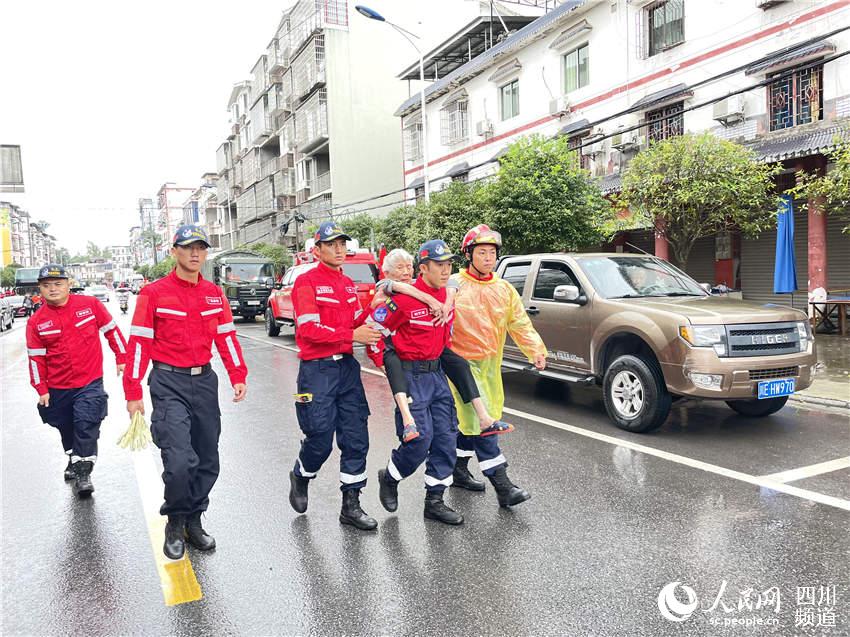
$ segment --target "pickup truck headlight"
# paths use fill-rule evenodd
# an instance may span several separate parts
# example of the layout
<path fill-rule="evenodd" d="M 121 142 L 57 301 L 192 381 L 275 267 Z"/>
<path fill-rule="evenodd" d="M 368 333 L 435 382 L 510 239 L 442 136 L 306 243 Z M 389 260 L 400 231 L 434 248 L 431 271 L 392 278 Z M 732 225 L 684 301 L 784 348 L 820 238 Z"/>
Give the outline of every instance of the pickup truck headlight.
<path fill-rule="evenodd" d="M 715 325 L 689 325 L 687 326 L 680 326 L 679 331 L 680 336 L 693 347 L 712 347 L 718 356 L 726 356 L 726 350 L 725 330 L 723 326 Z"/>
<path fill-rule="evenodd" d="M 810 324 L 806 321 L 801 321 L 796 323 L 799 339 L 801 352 L 807 351 L 809 342 L 813 340 Z"/>

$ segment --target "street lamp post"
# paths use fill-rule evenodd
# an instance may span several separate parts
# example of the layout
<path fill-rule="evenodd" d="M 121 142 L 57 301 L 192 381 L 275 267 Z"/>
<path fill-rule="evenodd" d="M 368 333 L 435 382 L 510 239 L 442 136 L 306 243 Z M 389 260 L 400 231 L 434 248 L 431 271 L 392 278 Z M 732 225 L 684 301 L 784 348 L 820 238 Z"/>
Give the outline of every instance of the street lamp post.
<path fill-rule="evenodd" d="M 424 187 L 424 199 L 426 203 L 430 200 L 430 186 L 428 172 L 429 164 L 428 153 L 425 87 L 424 62 L 422 51 L 411 38 L 420 39 L 420 37 L 387 20 L 379 12 L 362 5 L 356 5 L 355 8 L 359 13 L 367 18 L 388 24 L 399 33 L 412 45 L 419 55 L 419 65 L 421 89 L 420 94 L 420 102 L 422 126 L 423 183 Z"/>

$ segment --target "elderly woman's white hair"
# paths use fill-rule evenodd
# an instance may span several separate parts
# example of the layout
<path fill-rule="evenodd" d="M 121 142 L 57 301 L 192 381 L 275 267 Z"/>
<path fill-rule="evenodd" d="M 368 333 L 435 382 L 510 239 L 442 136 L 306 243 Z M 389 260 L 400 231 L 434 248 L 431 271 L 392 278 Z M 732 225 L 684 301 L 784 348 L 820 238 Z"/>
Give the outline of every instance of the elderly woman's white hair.
<path fill-rule="evenodd" d="M 413 263 L 413 256 L 405 250 L 401 248 L 397 248 L 390 251 L 385 257 L 382 264 L 382 271 L 386 274 L 396 267 L 397 264 L 403 261 L 409 263 Z"/>

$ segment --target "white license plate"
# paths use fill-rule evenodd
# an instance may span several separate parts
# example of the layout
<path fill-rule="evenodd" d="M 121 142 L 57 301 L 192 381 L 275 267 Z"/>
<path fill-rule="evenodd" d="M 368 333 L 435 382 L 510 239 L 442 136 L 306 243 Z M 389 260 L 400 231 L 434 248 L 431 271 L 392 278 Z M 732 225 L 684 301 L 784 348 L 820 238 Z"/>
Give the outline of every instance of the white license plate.
<path fill-rule="evenodd" d="M 249 301 L 248 300 L 247 305 L 252 306 L 258 306 L 262 303 L 259 301 Z"/>
<path fill-rule="evenodd" d="M 794 393 L 796 384 L 796 379 L 792 378 L 780 379 L 758 382 L 758 400 L 786 396 L 788 396 Z"/>

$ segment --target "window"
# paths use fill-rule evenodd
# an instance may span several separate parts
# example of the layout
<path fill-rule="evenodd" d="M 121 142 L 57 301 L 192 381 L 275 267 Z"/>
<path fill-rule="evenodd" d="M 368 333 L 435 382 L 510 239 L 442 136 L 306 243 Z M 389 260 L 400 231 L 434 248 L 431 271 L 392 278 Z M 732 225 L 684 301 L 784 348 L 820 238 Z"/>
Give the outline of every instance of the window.
<path fill-rule="evenodd" d="M 550 300 L 554 300 L 554 291 L 557 286 L 564 285 L 570 285 L 579 287 L 577 280 L 568 266 L 562 262 L 552 261 L 543 261 L 540 266 L 534 288 L 533 295 L 534 299 Z"/>
<path fill-rule="evenodd" d="M 683 133 L 684 125 L 683 118 L 684 102 L 680 102 L 652 111 L 647 112 L 646 117 L 649 141 L 660 141 Z"/>
<path fill-rule="evenodd" d="M 580 47 L 563 55 L 563 91 L 565 94 L 585 86 L 589 83 L 589 48 L 586 43 Z"/>
<path fill-rule="evenodd" d="M 648 27 L 648 55 L 653 56 L 683 42 L 684 38 L 684 0 L 665 0 L 652 5 L 647 9 Z"/>
<path fill-rule="evenodd" d="M 502 276 L 503 279 L 513 285 L 519 294 L 523 294 L 525 284 L 528 273 L 530 269 L 530 263 L 526 262 L 527 263 L 514 263 L 507 266 Z"/>
<path fill-rule="evenodd" d="M 425 190 L 424 185 L 414 188 L 414 194 L 415 200 L 418 202 L 424 200 Z"/>
<path fill-rule="evenodd" d="M 455 144 L 463 141 L 468 138 L 468 122 L 467 107 L 468 103 L 465 98 L 459 98 L 448 103 L 440 110 L 441 120 L 441 143 L 445 145 Z"/>
<path fill-rule="evenodd" d="M 589 134 L 577 135 L 569 138 L 568 143 L 568 148 L 575 150 L 577 154 L 577 158 L 580 168 L 586 170 L 590 170 L 590 158 L 588 154 L 582 152 L 581 146 L 587 139 Z"/>
<path fill-rule="evenodd" d="M 501 119 L 504 121 L 513 117 L 519 114 L 519 93 L 518 80 L 515 80 L 510 83 L 500 88 Z"/>
<path fill-rule="evenodd" d="M 405 159 L 409 161 L 417 161 L 421 160 L 423 156 L 422 143 L 422 125 L 421 121 L 417 121 L 406 124 L 404 128 L 404 143 Z"/>
<path fill-rule="evenodd" d="M 769 85 L 770 131 L 779 130 L 820 120 L 823 116 L 823 86 L 822 77 L 823 67 L 821 66 L 794 72 L 788 76 L 786 71 L 782 78 Z"/>
<path fill-rule="evenodd" d="M 468 172 L 464 172 L 453 176 L 451 179 L 454 182 L 461 182 L 465 183 L 468 182 L 469 173 Z"/>
<path fill-rule="evenodd" d="M 378 273 L 377 268 L 374 264 L 352 263 L 344 263 L 342 267 L 343 273 L 350 278 L 356 283 L 374 284 L 378 279 Z"/>

